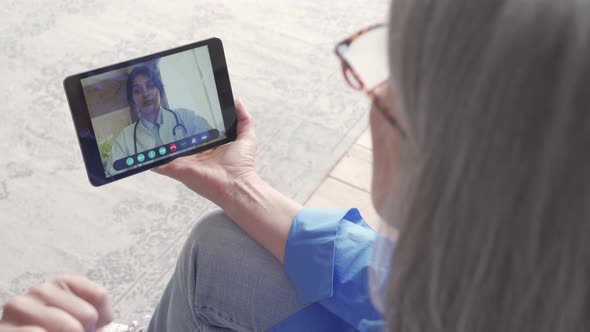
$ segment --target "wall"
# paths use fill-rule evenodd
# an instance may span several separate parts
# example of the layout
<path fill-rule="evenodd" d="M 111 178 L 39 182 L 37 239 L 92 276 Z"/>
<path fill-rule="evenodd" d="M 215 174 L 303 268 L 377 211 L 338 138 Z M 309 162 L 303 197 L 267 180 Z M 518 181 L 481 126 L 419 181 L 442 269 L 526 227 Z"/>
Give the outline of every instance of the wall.
<path fill-rule="evenodd" d="M 114 140 L 119 134 L 123 129 L 133 122 L 130 113 L 131 113 L 129 107 L 127 107 L 122 109 L 104 114 L 100 116 L 92 118 L 92 122 L 95 135 L 99 140 L 104 139 L 110 139 Z"/>
<path fill-rule="evenodd" d="M 126 99 L 126 83 L 129 70 L 128 68 L 121 69 L 86 78 L 81 80 L 86 101 L 89 111 L 93 128 L 96 136 L 99 141 L 106 140 L 114 140 L 119 134 L 121 130 L 133 122 L 131 112 Z"/>
<path fill-rule="evenodd" d="M 168 103 L 171 109 L 180 108 L 185 108 L 194 111 L 206 119 L 210 125 L 219 129 L 224 134 L 224 126 L 214 78 L 209 54 L 207 46 L 159 59 L 159 67 Z"/>

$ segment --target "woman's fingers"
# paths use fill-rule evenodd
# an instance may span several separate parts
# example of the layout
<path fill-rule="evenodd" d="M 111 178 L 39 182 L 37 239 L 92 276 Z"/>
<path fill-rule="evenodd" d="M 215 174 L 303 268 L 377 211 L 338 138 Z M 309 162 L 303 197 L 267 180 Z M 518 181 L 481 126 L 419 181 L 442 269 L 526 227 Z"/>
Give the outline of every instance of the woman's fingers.
<path fill-rule="evenodd" d="M 112 306 L 110 296 L 105 288 L 82 276 L 74 276 L 64 275 L 56 278 L 53 282 L 55 284 L 59 287 L 72 293 L 92 306 L 98 314 L 96 322 L 96 327 L 101 327 L 110 323 L 113 318 Z"/>
<path fill-rule="evenodd" d="M 87 302 L 69 291 L 63 289 L 52 283 L 46 283 L 34 287 L 29 290 L 28 294 L 40 300 L 40 301 L 48 306 L 60 309 L 70 315 L 90 330 L 94 330 L 98 323 L 98 317 L 99 315 L 97 309 Z"/>
<path fill-rule="evenodd" d="M 196 155 L 192 155 L 178 158 L 168 163 L 153 169 L 156 173 L 176 179 L 180 178 L 188 171 L 192 172 L 194 169 L 198 169 L 195 164 L 205 160 L 209 160 L 220 154 L 224 153 L 228 149 L 236 148 L 228 145 L 205 151 Z M 247 112 L 243 103 L 240 99 L 235 99 L 236 111 L 238 121 L 237 136 L 237 140 L 249 140 L 255 142 L 256 139 L 255 134 L 254 123 L 251 115 Z"/>
<path fill-rule="evenodd" d="M 51 282 L 32 287 L 27 293 L 10 299 L 5 305 L 2 319 L 0 323 L 0 332 L 10 331 L 18 326 L 22 326 L 22 331 L 35 330 L 26 326 L 35 326 L 43 329 L 38 331 L 44 331 L 51 332 L 55 331 L 72 332 L 78 332 L 93 331 L 109 323 L 112 319 L 112 310 L 109 296 L 104 288 L 83 277 L 77 276 L 60 276 Z"/>
<path fill-rule="evenodd" d="M 0 323 L 0 332 L 47 332 L 46 330 L 40 327 L 32 326 L 14 326 Z"/>
<path fill-rule="evenodd" d="M 187 162 L 188 162 L 194 158 L 193 154 L 188 156 L 177 158 L 166 164 L 157 167 L 151 170 L 159 174 L 170 177 L 176 180 L 182 172 L 183 169 L 186 169 Z"/>
<path fill-rule="evenodd" d="M 8 322 L 14 326 L 37 326 L 49 332 L 57 331 L 70 332 L 79 332 L 92 331 L 89 329 L 85 329 L 80 322 L 62 310 L 57 308 L 47 306 L 39 300 L 31 296 L 22 295 L 11 299 L 5 304 L 4 308 L 3 321 Z"/>

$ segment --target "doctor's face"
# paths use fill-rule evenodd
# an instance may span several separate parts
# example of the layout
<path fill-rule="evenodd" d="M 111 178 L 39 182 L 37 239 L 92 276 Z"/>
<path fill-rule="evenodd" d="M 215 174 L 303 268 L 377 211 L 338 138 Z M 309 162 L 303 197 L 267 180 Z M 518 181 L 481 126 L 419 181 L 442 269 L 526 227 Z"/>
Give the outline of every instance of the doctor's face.
<path fill-rule="evenodd" d="M 156 85 L 147 76 L 143 75 L 138 75 L 133 79 L 132 92 L 132 98 L 137 111 L 142 115 L 146 115 L 157 112 L 160 107 L 160 94 L 158 89 Z"/>

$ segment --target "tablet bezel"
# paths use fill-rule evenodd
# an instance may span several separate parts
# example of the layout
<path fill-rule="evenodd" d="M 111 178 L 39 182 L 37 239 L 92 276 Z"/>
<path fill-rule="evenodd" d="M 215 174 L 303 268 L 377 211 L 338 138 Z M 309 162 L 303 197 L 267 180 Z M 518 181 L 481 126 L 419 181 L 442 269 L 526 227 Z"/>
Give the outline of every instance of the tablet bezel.
<path fill-rule="evenodd" d="M 222 41 L 217 37 L 201 41 L 107 66 L 67 77 L 63 83 L 85 166 L 90 183 L 94 186 L 101 186 L 159 166 L 179 157 L 197 153 L 234 141 L 237 135 L 237 118 L 231 86 Z M 82 86 L 81 79 L 156 59 L 204 46 L 208 46 L 209 53 L 217 91 L 226 133 L 226 138 L 185 152 L 174 156 L 158 160 L 150 163 L 112 176 L 106 177 L 92 123 Z"/>

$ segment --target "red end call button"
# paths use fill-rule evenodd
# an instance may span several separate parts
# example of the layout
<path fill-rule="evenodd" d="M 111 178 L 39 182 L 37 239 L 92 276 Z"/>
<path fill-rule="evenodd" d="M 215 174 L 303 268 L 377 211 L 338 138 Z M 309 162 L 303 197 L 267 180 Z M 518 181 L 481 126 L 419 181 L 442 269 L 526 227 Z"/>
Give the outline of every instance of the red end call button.
<path fill-rule="evenodd" d="M 169 150 L 172 152 L 174 152 L 178 149 L 177 148 L 176 144 L 171 144 L 169 146 Z"/>

